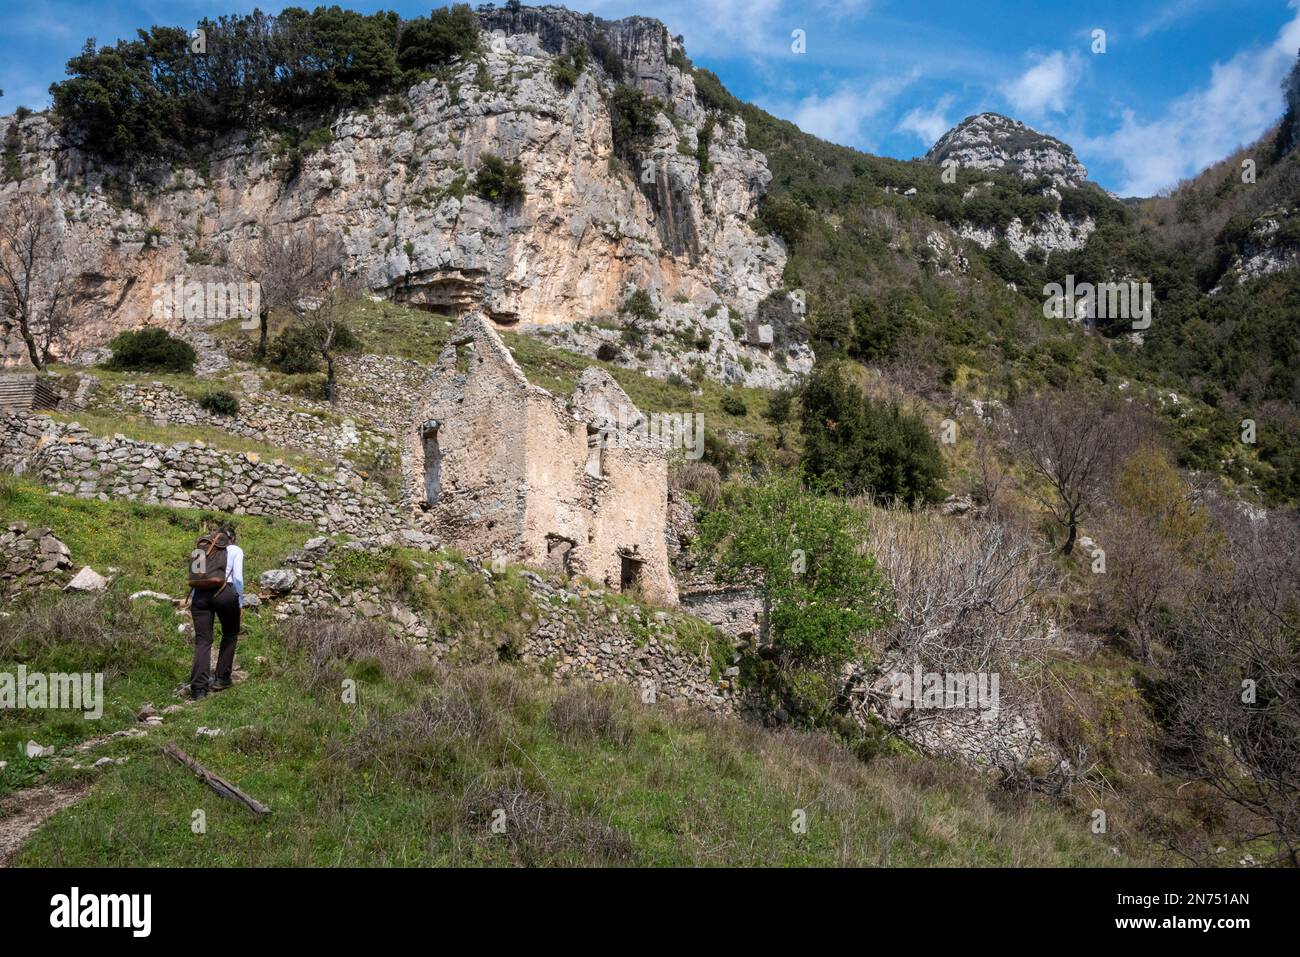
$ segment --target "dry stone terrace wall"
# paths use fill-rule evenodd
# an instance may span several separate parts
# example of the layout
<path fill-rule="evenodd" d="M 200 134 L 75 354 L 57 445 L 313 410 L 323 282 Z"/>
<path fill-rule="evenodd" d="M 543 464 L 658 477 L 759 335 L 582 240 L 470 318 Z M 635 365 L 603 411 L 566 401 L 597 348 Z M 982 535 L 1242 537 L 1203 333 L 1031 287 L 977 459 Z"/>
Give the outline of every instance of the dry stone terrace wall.
<path fill-rule="evenodd" d="M 714 711 L 738 711 L 735 669 L 715 677 L 699 653 L 684 650 L 676 645 L 675 630 L 682 616 L 668 611 L 648 611 L 630 603 L 610 603 L 605 590 L 525 570 L 522 575 L 532 600 L 532 610 L 523 616 L 528 629 L 519 651 L 519 659 L 561 679 L 624 683 L 644 690 L 651 686 L 656 700 L 690 702 Z M 281 619 L 304 615 L 329 616 L 340 614 L 383 622 L 401 637 L 428 650 L 438 660 L 454 661 L 468 635 L 441 636 L 417 610 L 373 588 L 341 588 L 331 569 L 339 554 L 348 549 L 375 551 L 390 543 L 428 550 L 436 546 L 436 540 L 410 528 L 375 539 L 358 540 L 339 545 L 323 537 L 310 540 L 302 550 L 286 558 L 285 567 L 262 574 L 257 584 L 273 615 Z M 431 562 L 423 574 L 440 576 L 479 575 L 491 584 L 499 574 L 475 559 L 461 563 L 440 559 Z M 493 635 L 483 635 L 491 646 Z"/>
<path fill-rule="evenodd" d="M 233 434 L 287 448 L 296 449 L 331 460 L 366 449 L 395 448 L 393 443 L 350 420 L 334 421 L 324 416 L 288 408 L 248 395 L 241 396 L 239 413 L 232 416 L 211 413 L 181 393 L 160 383 L 123 384 L 115 393 L 114 404 L 124 409 L 140 411 L 156 422 L 177 425 L 211 425 Z"/>
<path fill-rule="evenodd" d="M 338 373 L 342 385 L 336 405 L 297 396 L 286 396 L 269 390 L 262 394 L 293 405 L 349 417 L 379 433 L 395 436 L 403 434 L 409 423 L 413 402 L 427 391 L 432 375 L 432 368 L 414 360 L 392 356 L 367 354 L 358 356 L 343 356 L 338 359 Z"/>
<path fill-rule="evenodd" d="M 398 529 L 404 524 L 394 504 L 350 470 L 339 468 L 332 480 L 311 478 L 286 465 L 261 461 L 254 453 L 227 453 L 194 442 L 165 446 L 128 439 L 120 435 L 100 439 L 76 424 L 59 423 L 43 416 L 12 415 L 0 417 L 0 468 L 36 477 L 62 494 L 98 500 L 122 499 L 187 508 L 206 508 L 234 513 L 274 516 L 308 524 L 327 531 L 363 534 Z"/>

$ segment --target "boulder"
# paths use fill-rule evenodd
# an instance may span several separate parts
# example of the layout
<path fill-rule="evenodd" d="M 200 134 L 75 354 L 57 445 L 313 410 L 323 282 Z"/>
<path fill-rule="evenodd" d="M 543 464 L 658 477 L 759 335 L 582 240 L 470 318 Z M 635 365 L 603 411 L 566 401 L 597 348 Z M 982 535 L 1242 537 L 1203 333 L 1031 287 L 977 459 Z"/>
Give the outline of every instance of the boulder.
<path fill-rule="evenodd" d="M 263 573 L 259 577 L 258 582 L 263 591 L 277 595 L 286 594 L 292 591 L 297 583 L 297 577 L 291 569 L 274 569 Z"/>

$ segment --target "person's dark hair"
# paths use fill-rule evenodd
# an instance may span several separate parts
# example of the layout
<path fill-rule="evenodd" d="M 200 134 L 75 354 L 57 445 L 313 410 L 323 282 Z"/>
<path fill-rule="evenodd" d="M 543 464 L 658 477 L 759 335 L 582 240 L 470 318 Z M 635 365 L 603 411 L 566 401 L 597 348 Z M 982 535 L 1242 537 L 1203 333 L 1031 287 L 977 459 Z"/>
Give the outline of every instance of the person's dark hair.
<path fill-rule="evenodd" d="M 236 530 L 233 525 L 227 524 L 223 524 L 218 528 L 218 532 L 224 534 L 229 542 L 233 543 L 237 541 L 237 535 Z"/>

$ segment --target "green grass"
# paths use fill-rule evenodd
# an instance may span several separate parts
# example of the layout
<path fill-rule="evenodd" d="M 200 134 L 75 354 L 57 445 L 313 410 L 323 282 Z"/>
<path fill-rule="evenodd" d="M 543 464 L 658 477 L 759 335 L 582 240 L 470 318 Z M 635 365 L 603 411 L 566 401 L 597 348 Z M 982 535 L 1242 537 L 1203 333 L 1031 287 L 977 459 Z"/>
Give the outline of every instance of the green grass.
<path fill-rule="evenodd" d="M 177 716 L 147 737 L 114 746 L 130 763 L 104 770 L 90 797 L 49 821 L 22 851 L 20 866 L 661 865 L 1106 865 L 1132 862 L 1089 833 L 1085 814 L 1067 814 L 1032 799 L 998 798 L 970 771 L 920 759 L 883 759 L 867 766 L 823 735 L 770 732 L 738 721 L 638 704 L 626 690 L 574 686 L 570 691 L 510 666 L 385 678 L 382 665 L 365 659 L 314 679 L 302 658 L 271 638 L 267 666 L 254 668 L 250 680 Z M 190 774 L 156 752 L 168 740 L 273 808 L 265 819 L 218 798 Z M 358 703 L 344 704 L 340 690 L 345 675 L 358 681 Z M 195 835 L 190 826 L 196 808 L 206 813 L 207 834 Z M 505 809 L 506 833 L 491 833 L 492 813 Z M 797 810 L 807 815 L 806 834 L 790 828 Z M 199 724 L 224 730 L 217 738 L 197 737 Z"/>
<path fill-rule="evenodd" d="M 8 476 L 0 476 L 0 521 L 7 523 L 22 520 L 33 526 L 50 528 L 68 545 L 75 567 L 88 564 L 102 572 L 111 565 L 121 569 L 121 580 L 127 589 L 153 589 L 176 595 L 185 589 L 185 559 L 198 535 L 222 521 L 231 521 L 230 516 L 214 511 L 172 508 L 124 501 L 101 502 L 51 495 L 45 487 Z M 277 518 L 246 515 L 234 519 L 245 556 L 245 579 L 250 582 L 263 571 L 275 568 L 287 553 L 299 548 L 309 538 L 320 533 L 310 526 Z"/>
<path fill-rule="evenodd" d="M 116 637 L 99 649 L 76 644 L 43 653 L 37 663 L 45 670 L 65 672 L 103 671 L 105 676 L 106 711 L 102 721 L 88 721 L 65 712 L 0 710 L 0 753 L 6 760 L 31 737 L 44 745 L 72 743 L 128 724 L 131 716 L 144 702 L 172 703 L 171 691 L 188 676 L 189 640 L 178 635 L 179 619 L 170 605 L 146 600 L 128 607 L 123 603 L 87 606 L 84 614 L 103 619 L 103 631 Z M 217 513 L 122 502 L 85 501 L 65 496 L 51 496 L 44 487 L 0 475 L 0 523 L 27 522 L 31 527 L 49 527 L 70 549 L 74 569 L 86 564 L 106 575 L 110 566 L 120 569 L 111 591 L 120 597 L 145 588 L 178 597 L 186 591 L 185 558 L 199 534 L 224 518 Z M 273 518 L 242 516 L 236 520 L 245 559 L 245 580 L 250 583 L 263 571 L 276 567 L 286 554 L 317 533 L 311 527 Z M 18 663 L 36 667 L 27 657 L 35 628 L 29 624 L 42 618 L 43 605 L 39 603 L 1 606 L 13 616 L 0 623 L 0 671 L 12 672 Z M 249 636 L 260 636 L 261 624 L 249 615 Z M 0 791 L 3 787 L 7 770 L 0 774 Z"/>
<path fill-rule="evenodd" d="M 348 645 L 334 624 L 306 622 L 287 630 L 254 611 L 246 614 L 238 661 L 250 677 L 234 688 L 171 716 L 143 737 L 113 739 L 78 760 L 87 766 L 100 756 L 129 757 L 125 765 L 75 771 L 66 763 L 15 757 L 28 738 L 59 747 L 134 725 L 133 715 L 146 701 L 163 708 L 188 673 L 191 646 L 171 605 L 125 601 L 137 587 L 177 593 L 183 585 L 178 559 L 212 516 L 162 507 L 53 497 L 37 486 L 7 478 L 0 486 L 0 517 L 52 527 L 70 546 L 75 562 L 123 568 L 108 595 L 93 599 L 48 595 L 0 620 L 0 670 L 104 671 L 106 706 L 101 722 L 62 712 L 0 712 L 1 793 L 43 782 L 78 780 L 95 785 L 85 800 L 48 820 L 19 855 L 23 865 L 639 865 L 1108 865 L 1141 861 L 1109 850 L 1124 838 L 1091 836 L 1083 812 L 992 791 L 986 777 L 947 763 L 897 756 L 863 763 L 827 735 L 769 731 L 738 720 L 637 702 L 630 690 L 559 685 L 518 665 L 494 664 L 437 670 L 421 651 L 391 642 Z M 456 557 L 396 552 L 362 559 L 340 558 L 341 574 L 357 586 L 377 584 L 446 606 L 447 623 L 478 627 L 486 648 L 497 648 L 523 611 L 509 602 L 511 575 L 497 576 L 506 591 L 454 588 L 483 580 L 475 574 L 421 582 L 432 566 Z M 239 525 L 250 580 L 302 543 L 312 530 L 286 522 L 246 516 Z M 170 741 L 273 808 L 264 820 L 218 798 L 189 773 L 157 753 Z M 678 642 L 709 654 L 707 636 L 679 627 Z M 495 807 L 507 807 L 507 834 L 492 834 L 489 821 Z M 789 824 L 798 809 L 807 813 L 808 832 L 796 835 Z M 206 813 L 207 834 L 191 832 L 195 808 Z M 344 678 L 357 682 L 356 704 L 343 701 Z M 199 725 L 223 729 L 216 739 L 195 735 Z"/>

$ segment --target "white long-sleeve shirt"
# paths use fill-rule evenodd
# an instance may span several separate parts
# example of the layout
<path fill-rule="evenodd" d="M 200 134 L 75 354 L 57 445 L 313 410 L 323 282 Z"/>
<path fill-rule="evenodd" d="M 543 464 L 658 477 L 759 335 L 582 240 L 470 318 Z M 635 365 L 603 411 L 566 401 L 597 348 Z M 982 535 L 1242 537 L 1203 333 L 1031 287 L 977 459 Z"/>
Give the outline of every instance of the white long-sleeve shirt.
<path fill-rule="evenodd" d="M 244 592 L 244 578 L 243 565 L 244 553 L 239 546 L 232 544 L 227 547 L 227 557 L 226 580 L 232 584 L 238 596 L 240 605 L 242 607 Z"/>

